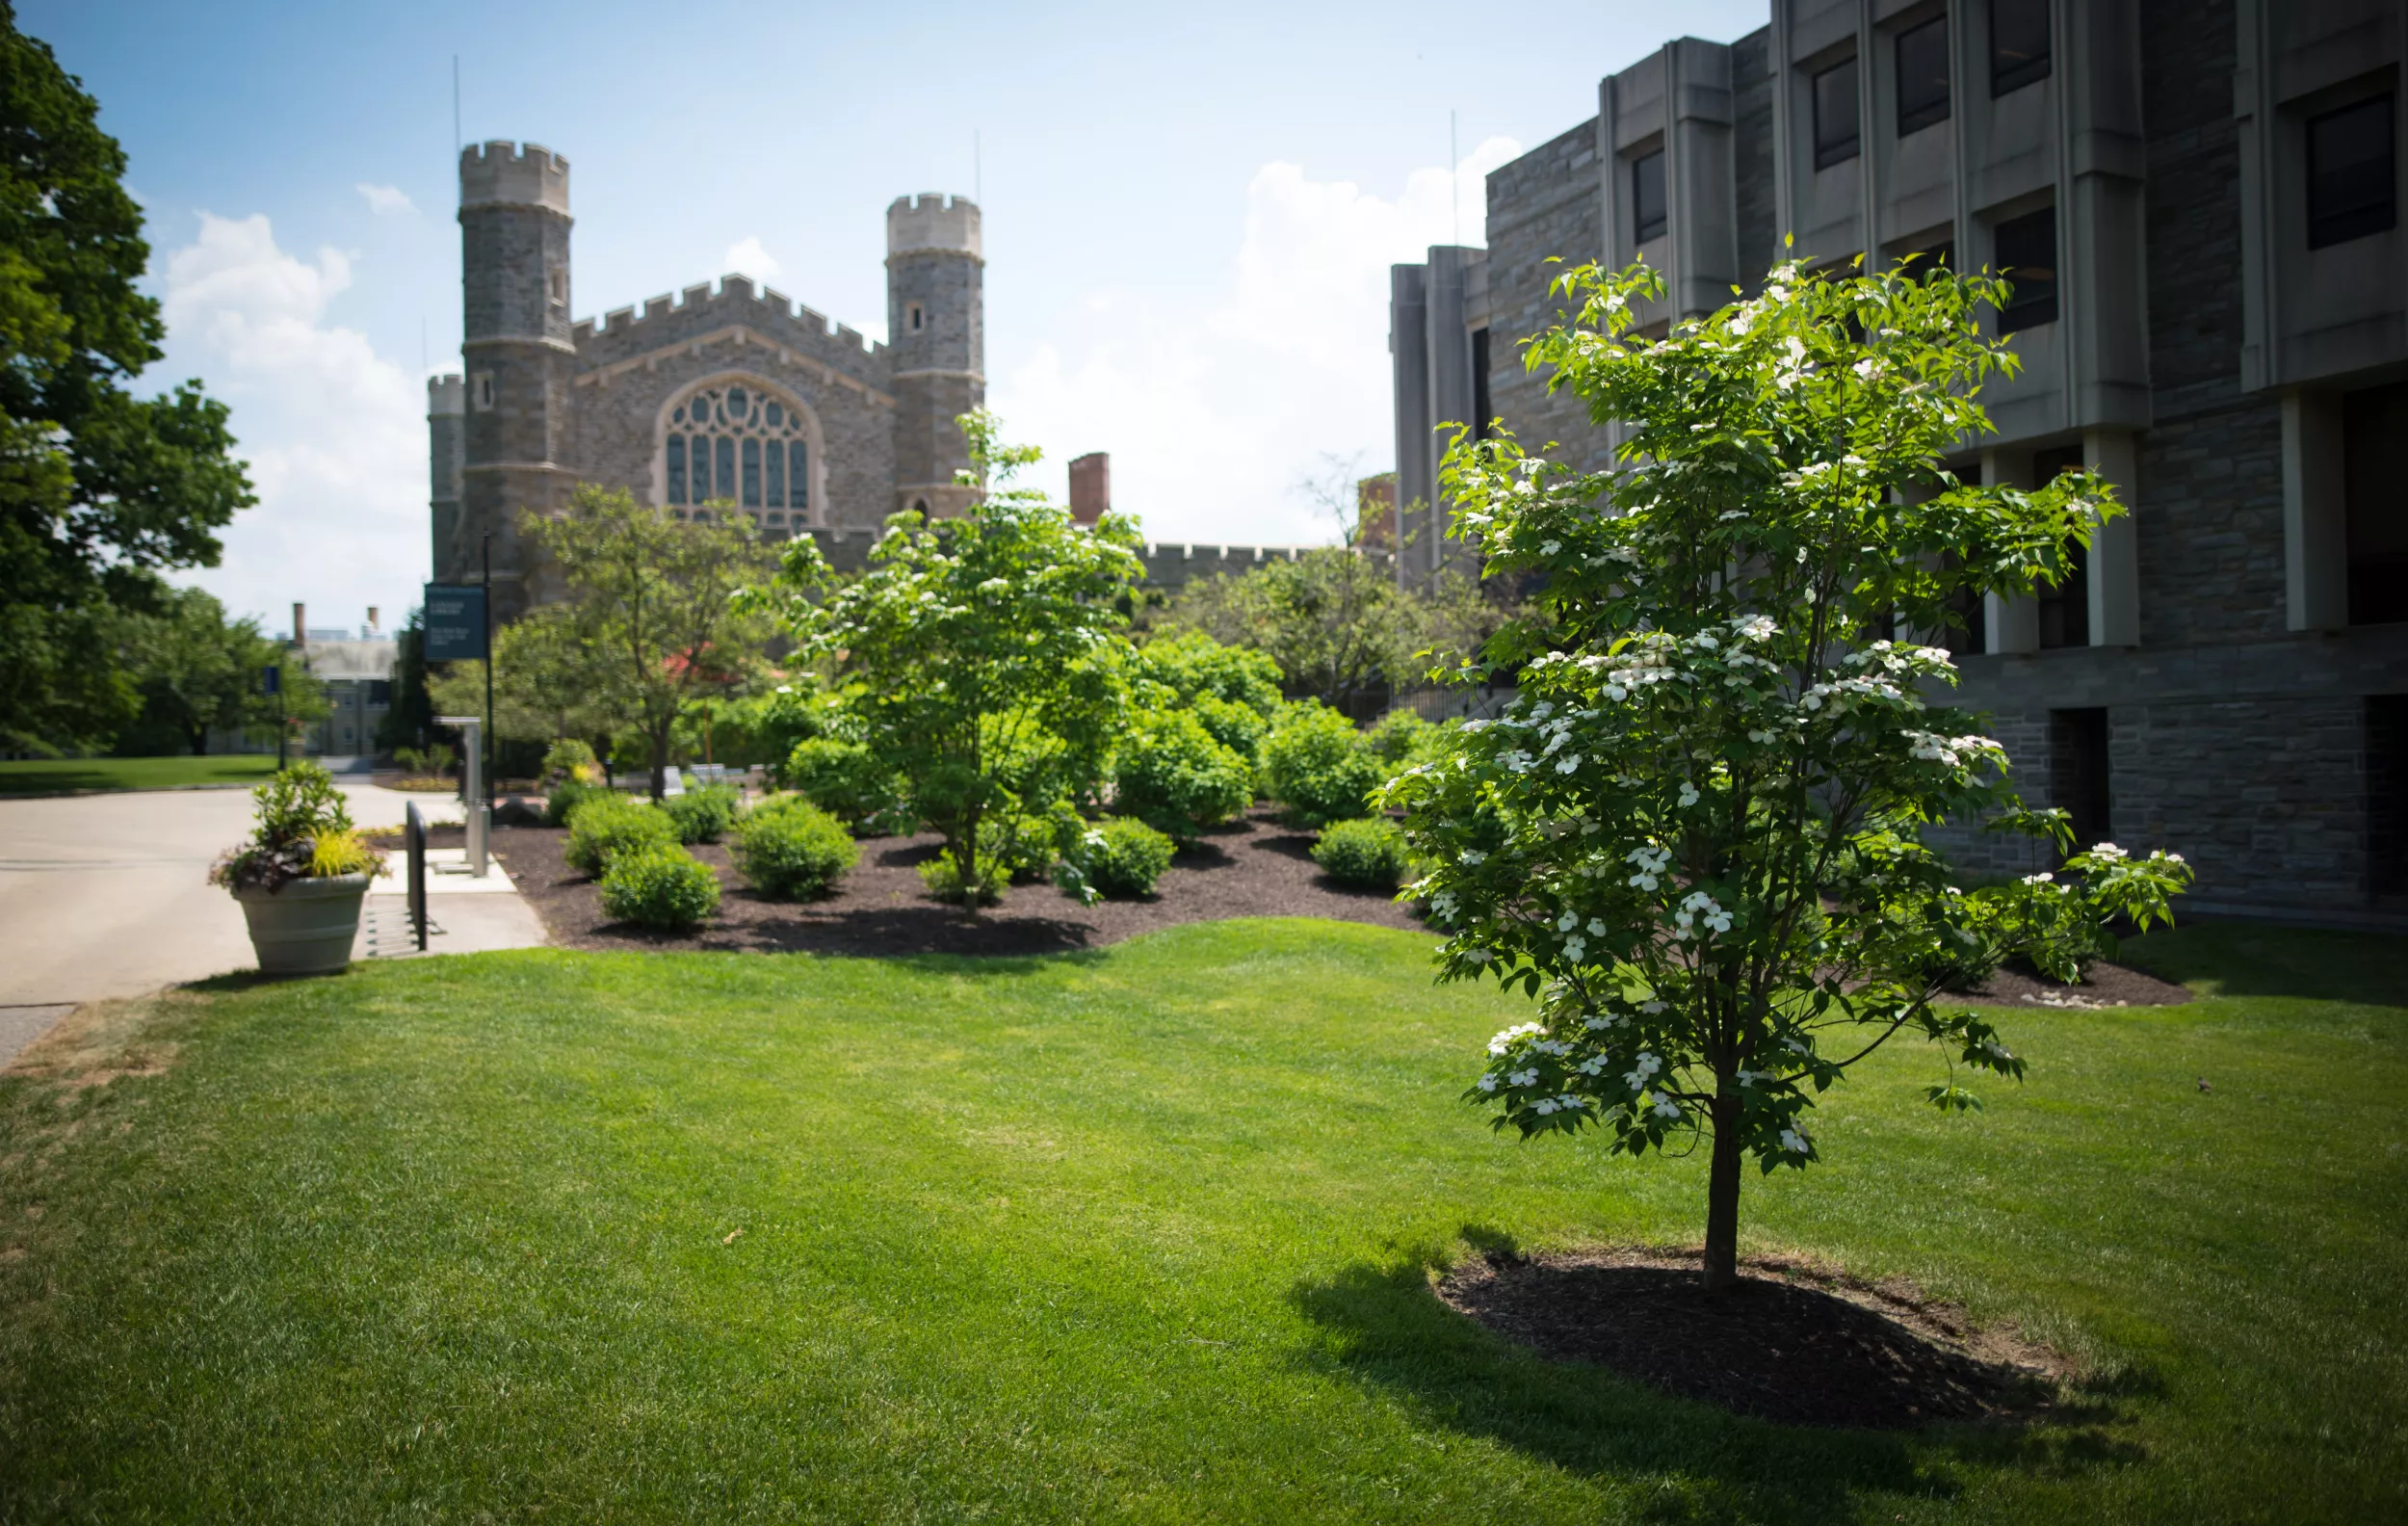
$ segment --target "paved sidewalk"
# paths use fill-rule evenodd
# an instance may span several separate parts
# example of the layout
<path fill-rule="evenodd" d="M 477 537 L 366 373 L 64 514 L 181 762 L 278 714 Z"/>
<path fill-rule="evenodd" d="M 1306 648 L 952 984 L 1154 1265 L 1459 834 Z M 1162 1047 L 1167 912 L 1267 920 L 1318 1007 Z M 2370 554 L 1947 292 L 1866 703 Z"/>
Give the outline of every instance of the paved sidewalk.
<path fill-rule="evenodd" d="M 0 801 L 0 1064 L 55 1018 L 15 1039 L 37 1010 L 145 994 L 165 987 L 255 966 L 242 911 L 226 892 L 205 881 L 217 855 L 249 835 L 252 802 L 246 791 L 191 790 Z M 460 820 L 457 799 L 389 790 L 353 776 L 339 779 L 356 826 L 399 827 L 413 801 L 432 823 Z M 492 941 L 535 930 L 530 942 L 542 941 L 541 927 L 514 894 L 485 898 L 519 906 L 527 914 L 514 933 L 497 928 L 470 936 L 469 925 L 485 926 L 493 917 L 464 916 L 453 947 L 519 946 Z"/>

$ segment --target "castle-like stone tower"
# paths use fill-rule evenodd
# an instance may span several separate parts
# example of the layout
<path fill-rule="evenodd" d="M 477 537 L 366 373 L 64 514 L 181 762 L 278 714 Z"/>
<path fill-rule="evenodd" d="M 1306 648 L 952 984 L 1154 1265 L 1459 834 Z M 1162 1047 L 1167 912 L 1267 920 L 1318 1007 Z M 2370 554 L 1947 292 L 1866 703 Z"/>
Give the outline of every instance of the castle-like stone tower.
<path fill-rule="evenodd" d="M 969 463 L 955 417 L 984 405 L 982 230 L 980 208 L 966 199 L 926 193 L 895 200 L 887 210 L 889 340 L 896 408 L 894 428 L 897 508 L 923 507 L 937 514 L 956 513 L 975 496 L 975 490 L 956 485 L 954 472 Z"/>
<path fill-rule="evenodd" d="M 521 509 L 548 513 L 559 505 L 576 475 L 563 451 L 576 353 L 570 334 L 570 229 L 567 161 L 541 146 L 488 143 L 463 151 L 460 164 L 465 385 L 466 405 L 460 511 L 452 560 L 464 568 L 476 566 L 480 539 L 491 534 L 497 614 L 507 617 L 524 610 L 537 594 L 525 585 L 530 569 L 518 544 L 517 521 Z"/>
<path fill-rule="evenodd" d="M 489 536 L 497 615 L 506 619 L 560 592 L 517 532 L 524 513 L 558 513 L 580 481 L 622 487 L 679 523 L 742 513 L 770 539 L 815 534 L 841 563 L 855 559 L 887 515 L 905 507 L 956 513 L 977 495 L 953 480 L 969 459 L 955 417 L 983 404 L 982 265 L 979 208 L 968 199 L 932 193 L 896 200 L 888 211 L 889 344 L 879 345 L 778 293 L 733 275 L 589 319 L 572 321 L 568 163 L 543 146 L 496 142 L 466 148 L 460 156 L 464 374 L 435 378 L 429 384 L 431 552 L 437 581 L 474 581 Z"/>

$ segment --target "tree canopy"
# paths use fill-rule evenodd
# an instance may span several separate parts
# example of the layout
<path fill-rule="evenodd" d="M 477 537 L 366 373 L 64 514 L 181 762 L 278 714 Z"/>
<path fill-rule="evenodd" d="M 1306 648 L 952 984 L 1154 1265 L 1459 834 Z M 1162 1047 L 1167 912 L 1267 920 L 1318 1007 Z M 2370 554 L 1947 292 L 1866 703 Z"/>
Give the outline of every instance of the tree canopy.
<path fill-rule="evenodd" d="M 219 531 L 254 499 L 226 425 L 227 410 L 192 381 L 151 399 L 134 397 L 127 384 L 162 355 L 159 303 L 136 289 L 149 256 L 139 207 L 123 188 L 124 151 L 97 123 L 97 103 L 59 65 L 47 45 L 18 31 L 13 8 L 0 3 L 0 744 L 39 750 L 107 739 L 141 703 L 105 640 L 106 609 L 147 610 L 161 606 L 160 570 L 216 565 Z"/>

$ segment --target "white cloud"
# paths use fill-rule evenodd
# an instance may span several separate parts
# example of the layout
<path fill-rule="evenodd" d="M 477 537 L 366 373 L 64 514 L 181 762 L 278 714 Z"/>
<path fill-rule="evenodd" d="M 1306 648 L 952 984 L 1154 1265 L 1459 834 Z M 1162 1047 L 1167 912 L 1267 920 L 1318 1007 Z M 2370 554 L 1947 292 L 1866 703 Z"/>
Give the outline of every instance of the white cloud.
<path fill-rule="evenodd" d="M 1323 467 L 1323 455 L 1359 456 L 1364 473 L 1393 465 L 1394 447 L 1388 334 L 1389 266 L 1422 258 L 1431 244 L 1484 241 L 1483 175 L 1522 151 L 1512 139 L 1485 140 L 1451 174 L 1441 166 L 1412 171 L 1399 196 L 1385 200 L 1348 181 L 1315 181 L 1297 165 L 1274 162 L 1259 169 L 1247 188 L 1243 224 L 1219 294 L 1196 307 L 1165 306 L 1120 288 L 1094 292 L 1080 319 L 997 380 L 990 395 L 1011 436 L 1043 445 L 1050 471 L 1089 449 L 1112 452 L 1114 507 L 1140 515 L 1150 536 L 1168 540 L 1288 543 L 1330 539 L 1336 532 L 1296 486 Z M 1449 198 L 1459 188 L 1460 222 Z"/>
<path fill-rule="evenodd" d="M 201 376 L 210 393 L 231 406 L 231 426 L 260 502 L 238 515 L 225 533 L 223 565 L 194 576 L 238 612 L 261 615 L 272 631 L 287 625 L 290 601 L 307 601 L 312 624 L 358 624 L 368 604 L 381 605 L 389 628 L 414 601 L 430 561 L 425 402 L 421 382 L 375 353 L 363 334 L 326 323 L 329 303 L 353 283 L 352 259 L 327 248 L 310 264 L 279 249 L 265 215 L 232 221 L 201 211 L 197 241 L 174 251 L 167 263 L 164 301 L 170 352 L 159 377 Z"/>
<path fill-rule="evenodd" d="M 357 184 L 356 189 L 366 201 L 373 213 L 380 216 L 416 216 L 416 209 L 407 196 L 396 186 L 362 182 Z"/>
<path fill-rule="evenodd" d="M 749 276 L 759 283 L 776 278 L 781 273 L 782 268 L 779 262 L 766 250 L 757 235 L 749 235 L 728 249 L 723 258 L 723 269 Z"/>

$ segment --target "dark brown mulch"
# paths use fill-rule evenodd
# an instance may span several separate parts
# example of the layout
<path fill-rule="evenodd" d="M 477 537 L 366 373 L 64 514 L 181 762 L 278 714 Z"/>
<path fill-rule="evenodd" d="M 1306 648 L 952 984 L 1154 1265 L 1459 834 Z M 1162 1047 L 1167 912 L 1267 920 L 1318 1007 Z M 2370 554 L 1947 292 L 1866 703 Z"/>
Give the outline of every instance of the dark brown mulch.
<path fill-rule="evenodd" d="M 1317 916 L 1418 931 L 1423 925 L 1384 893 L 1352 890 L 1328 880 L 1309 858 L 1312 834 L 1289 829 L 1259 814 L 1207 834 L 1195 848 L 1180 855 L 1148 900 L 1082 906 L 1048 883 L 1013 886 L 1001 905 L 973 915 L 929 900 L 916 868 L 938 849 L 934 835 L 863 840 L 860 861 L 828 899 L 804 903 L 774 902 L 755 894 L 733 870 L 724 845 L 696 845 L 694 854 L 718 872 L 723 893 L 719 915 L 688 936 L 655 934 L 608 919 L 595 883 L 565 864 L 562 829 L 496 828 L 495 852 L 558 945 L 579 948 L 691 949 L 886 956 L 926 954 L 1025 955 L 1099 947 L 1175 924 L 1243 916 Z"/>
<path fill-rule="evenodd" d="M 2080 1009 L 2176 1005 L 2192 1001 L 2193 993 L 2185 987 L 2162 981 L 2132 968 L 2101 960 L 2093 963 L 2084 982 L 2069 987 L 2011 966 L 2002 969 L 1977 990 L 1966 993 L 1972 999 L 2003 1005 Z"/>
<path fill-rule="evenodd" d="M 1801 1262 L 1752 1258 L 1743 1261 L 1741 1285 L 1720 1294 L 1707 1294 L 1696 1251 L 1634 1250 L 1531 1258 L 1494 1254 L 1456 1271 L 1437 1286 L 1443 1301 L 1489 1329 L 1554 1359 L 1593 1362 L 1680 1396 L 1782 1424 L 1901 1430 L 1939 1421 L 2028 1417 L 2051 1408 L 2073 1365 L 2057 1353 L 2023 1342 L 2004 1329 L 1975 1330 L 1955 1306 L 1930 1302 L 1903 1284 L 1870 1285 Z"/>

